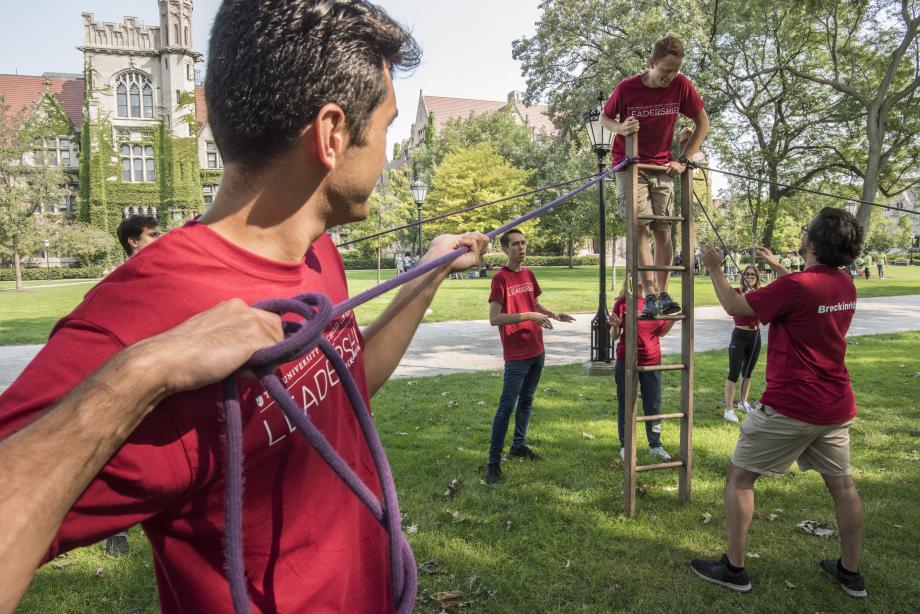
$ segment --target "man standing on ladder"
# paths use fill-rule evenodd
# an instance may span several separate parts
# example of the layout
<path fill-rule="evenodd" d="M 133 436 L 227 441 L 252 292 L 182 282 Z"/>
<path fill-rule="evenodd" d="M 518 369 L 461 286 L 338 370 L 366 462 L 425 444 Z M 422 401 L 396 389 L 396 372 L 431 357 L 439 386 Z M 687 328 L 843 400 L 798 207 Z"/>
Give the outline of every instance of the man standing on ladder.
<path fill-rule="evenodd" d="M 685 53 L 683 40 L 675 36 L 666 36 L 654 44 L 649 64 L 650 69 L 620 82 L 605 105 L 602 117 L 603 124 L 616 135 L 612 149 L 612 164 L 619 164 L 625 157 L 625 136 L 637 133 L 642 126 L 638 144 L 640 161 L 662 166 L 662 173 L 640 172 L 637 188 L 638 215 L 672 216 L 674 207 L 673 177 L 682 174 L 688 162 L 699 149 L 708 131 L 709 121 L 702 101 L 690 80 L 679 73 Z M 680 312 L 680 305 L 667 293 L 668 271 L 642 271 L 642 283 L 647 292 L 641 318 L 648 319 Z M 672 265 L 673 251 L 670 234 L 670 222 L 663 219 L 639 224 L 639 261 L 641 266 L 652 266 L 652 256 L 648 238 L 650 226 L 655 240 L 655 265 Z M 678 113 L 690 118 L 696 126 L 693 134 L 677 161 L 672 159 L 670 151 Z M 620 215 L 625 218 L 625 182 L 621 173 L 617 173 L 617 192 Z"/>

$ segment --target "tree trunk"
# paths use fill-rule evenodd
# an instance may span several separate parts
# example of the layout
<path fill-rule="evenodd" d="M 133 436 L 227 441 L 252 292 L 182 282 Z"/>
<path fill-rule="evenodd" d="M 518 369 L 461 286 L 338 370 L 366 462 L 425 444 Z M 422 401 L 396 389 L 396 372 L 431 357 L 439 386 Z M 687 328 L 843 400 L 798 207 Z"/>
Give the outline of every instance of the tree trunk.
<path fill-rule="evenodd" d="M 872 208 L 867 202 L 874 202 L 877 195 L 881 162 L 881 152 L 883 136 L 877 130 L 873 130 L 870 125 L 868 137 L 869 147 L 861 199 L 865 202 L 860 204 L 857 210 L 857 219 L 864 232 L 864 238 L 868 234 Z"/>
<path fill-rule="evenodd" d="M 21 266 L 19 251 L 19 244 L 18 239 L 14 236 L 12 240 L 12 245 L 14 257 L 15 279 L 15 289 L 19 291 L 23 290 Z"/>
<path fill-rule="evenodd" d="M 573 254 L 574 250 L 573 241 L 570 237 L 567 242 L 568 264 L 568 269 L 573 269 Z"/>

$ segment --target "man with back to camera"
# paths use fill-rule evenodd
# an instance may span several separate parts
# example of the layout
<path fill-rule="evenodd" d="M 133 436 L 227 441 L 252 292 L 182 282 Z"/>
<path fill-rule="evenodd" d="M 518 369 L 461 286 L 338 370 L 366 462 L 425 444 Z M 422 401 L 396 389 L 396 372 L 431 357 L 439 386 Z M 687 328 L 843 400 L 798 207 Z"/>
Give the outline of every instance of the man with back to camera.
<path fill-rule="evenodd" d="M 160 236 L 158 220 L 154 216 L 142 215 L 130 215 L 119 224 L 116 233 L 118 239 L 128 257 L 132 256 L 155 241 Z"/>
<path fill-rule="evenodd" d="M 654 44 L 649 64 L 649 70 L 620 82 L 608 100 L 601 115 L 603 124 L 616 135 L 612 147 L 612 165 L 618 165 L 625 157 L 625 136 L 638 133 L 638 152 L 641 162 L 667 167 L 667 172 L 640 172 L 636 190 L 638 215 L 674 215 L 674 192 L 673 177 L 682 173 L 698 151 L 708 131 L 709 121 L 702 101 L 690 80 L 680 73 L 685 53 L 683 40 L 675 36 L 666 36 Z M 654 264 L 662 266 L 671 264 L 673 250 L 670 237 L 671 222 L 658 220 L 651 222 L 638 222 L 639 264 L 645 267 L 653 263 L 648 237 L 650 227 L 655 241 Z M 680 307 L 667 292 L 668 271 L 641 271 L 642 283 L 647 293 L 641 318 L 648 319 L 680 312 Z M 696 127 L 677 160 L 672 160 L 670 151 L 678 113 L 690 118 Z M 619 209 L 625 220 L 625 182 L 622 172 L 616 174 Z"/>
<path fill-rule="evenodd" d="M 46 346 L 0 399 L 0 437 L 20 428 L 63 397 L 119 350 L 163 331 L 233 296 L 252 304 L 266 299 L 319 291 L 338 304 L 349 296 L 342 261 L 326 229 L 366 218 L 369 198 L 386 159 L 386 131 L 396 114 L 392 72 L 417 65 L 420 53 L 415 40 L 381 9 L 363 0 L 294 0 L 254 3 L 249 0 L 224 0 L 212 28 L 206 86 L 209 121 L 225 165 L 219 196 L 202 217 L 164 235 L 152 250 L 143 249 L 89 292 L 82 304 L 57 324 Z M 379 612 L 393 609 L 386 530 L 289 424 L 258 383 L 241 380 L 245 492 L 242 535 L 250 605 L 254 611 L 310 612 L 319 611 Z M 224 455 L 221 387 L 214 385 L 168 397 L 144 419 L 78 499 L 52 541 L 47 557 L 93 542 L 140 522 L 153 548 L 161 610 L 167 613 L 232 610 L 229 588 L 224 572 Z M 380 389 L 396 367 L 438 286 L 450 271 L 472 267 L 489 242 L 483 234 L 436 237 L 423 261 L 429 261 L 464 245 L 471 252 L 408 283 L 376 321 L 361 332 L 351 311 L 332 321 L 323 334 L 345 360 L 365 401 Z M 288 390 L 307 411 L 315 425 L 376 496 L 381 496 L 377 471 L 343 388 L 323 354 L 315 353 L 278 368 Z"/>
<path fill-rule="evenodd" d="M 754 509 L 753 485 L 761 475 L 782 476 L 794 460 L 802 471 L 813 469 L 820 473 L 834 501 L 842 551 L 840 559 L 819 561 L 819 566 L 852 597 L 866 597 L 865 581 L 858 569 L 863 527 L 863 507 L 850 471 L 849 429 L 857 413 L 855 397 L 845 363 L 846 337 L 856 306 L 856 286 L 843 269 L 859 256 L 864 234 L 855 217 L 844 210 L 829 208 L 822 209 L 807 227 L 803 227 L 802 248 L 806 270 L 782 275 L 766 287 L 742 295 L 734 292 L 720 271 L 720 253 L 717 248 L 703 247 L 703 256 L 720 303 L 730 316 L 756 316 L 761 323 L 769 324 L 766 389 L 741 427 L 740 436 L 728 468 L 725 492 L 725 508 L 728 552 L 716 560 L 693 559 L 691 567 L 699 577 L 735 591 L 748 592 L 752 587 L 745 566 L 746 545 Z"/>
<path fill-rule="evenodd" d="M 494 484 L 501 480 L 501 459 L 511 414 L 515 414 L 515 430 L 508 457 L 540 461 L 544 459 L 526 444 L 526 435 L 534 397 L 544 364 L 543 328 L 552 329 L 552 321 L 573 322 L 575 318 L 565 313 L 557 313 L 541 305 L 537 300 L 542 292 L 532 271 L 523 265 L 526 255 L 526 239 L 519 229 L 511 229 L 500 236 L 500 244 L 508 259 L 506 264 L 493 276 L 489 301 L 489 324 L 498 327 L 505 361 L 503 390 L 492 426 L 490 446 L 485 477 L 486 483 Z"/>

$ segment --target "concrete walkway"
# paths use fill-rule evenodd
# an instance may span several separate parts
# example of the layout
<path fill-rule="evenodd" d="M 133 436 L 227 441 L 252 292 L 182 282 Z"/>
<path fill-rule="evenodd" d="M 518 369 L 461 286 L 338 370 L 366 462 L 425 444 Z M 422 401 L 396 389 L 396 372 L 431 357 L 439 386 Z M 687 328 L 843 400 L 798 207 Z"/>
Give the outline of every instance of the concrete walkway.
<path fill-rule="evenodd" d="M 452 373 L 503 369 L 503 363 L 497 330 L 485 321 L 451 321 L 422 324 L 395 373 L 395 377 L 421 377 Z M 849 335 L 854 336 L 920 330 L 920 295 L 860 299 Z M 593 314 L 577 314 L 575 323 L 567 324 L 554 322 L 555 329 L 544 334 L 548 365 L 583 363 L 590 355 L 590 324 Z M 733 325 L 731 320 L 720 307 L 701 307 L 696 309 L 695 348 L 698 352 L 727 347 Z M 41 345 L 0 347 L 0 392 L 10 384 L 40 349 Z M 671 333 L 661 341 L 664 354 L 680 353 L 680 323 L 676 324 Z M 762 336 L 766 342 L 766 330 Z"/>

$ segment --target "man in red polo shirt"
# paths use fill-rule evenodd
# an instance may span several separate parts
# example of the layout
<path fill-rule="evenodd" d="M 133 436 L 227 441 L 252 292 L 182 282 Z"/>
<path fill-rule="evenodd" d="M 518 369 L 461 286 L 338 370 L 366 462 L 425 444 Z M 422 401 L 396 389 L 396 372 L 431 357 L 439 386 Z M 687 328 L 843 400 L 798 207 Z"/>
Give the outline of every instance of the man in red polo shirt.
<path fill-rule="evenodd" d="M 865 583 L 858 567 L 862 540 L 863 507 L 850 470 L 849 430 L 858 410 L 845 362 L 846 336 L 856 308 L 856 289 L 849 275 L 839 268 L 848 265 L 860 254 L 863 232 L 855 217 L 841 209 L 823 208 L 804 231 L 802 243 L 806 270 L 783 275 L 766 287 L 742 295 L 734 292 L 721 270 L 721 250 L 705 246 L 701 252 L 721 304 L 731 316 L 753 316 L 769 326 L 765 392 L 741 426 L 741 433 L 728 469 L 725 496 L 728 551 L 720 560 L 693 560 L 691 569 L 703 579 L 743 593 L 751 590 L 750 578 L 744 567 L 747 538 L 754 509 L 753 485 L 761 475 L 782 476 L 794 460 L 802 471 L 813 469 L 820 473 L 835 503 L 842 553 L 840 559 L 820 561 L 819 566 L 854 597 L 866 597 Z"/>
<path fill-rule="evenodd" d="M 417 66 L 420 52 L 414 40 L 380 8 L 362 0 L 223 1 L 212 27 L 206 88 L 209 122 L 225 164 L 219 197 L 202 217 L 170 232 L 135 255 L 88 293 L 81 305 L 57 324 L 46 346 L 0 399 L 0 438 L 23 427 L 61 399 L 116 353 L 235 296 L 249 303 L 319 291 L 338 304 L 349 296 L 342 260 L 326 229 L 366 218 L 369 198 L 386 159 L 386 129 L 397 113 L 391 75 L 396 69 Z M 302 437 L 256 381 L 240 382 L 245 484 L 242 545 L 251 609 L 257 612 L 384 612 L 393 610 L 386 531 Z M 224 534 L 225 447 L 220 384 L 169 396 L 146 416 L 77 500 L 50 545 L 49 558 L 140 523 L 151 542 L 162 612 L 232 612 L 222 549 Z M 334 319 L 323 333 L 346 363 L 365 401 L 380 389 L 396 367 L 439 285 L 449 272 L 474 266 L 489 241 L 483 234 L 435 238 L 424 259 L 430 260 L 466 244 L 470 253 L 409 283 L 377 320 L 361 332 L 351 310 Z M 377 496 L 381 496 L 377 471 L 342 384 L 326 358 L 318 350 L 277 368 L 284 384 L 332 446 Z M 70 451 L 64 445 L 55 453 L 66 458 Z"/>
<path fill-rule="evenodd" d="M 500 244 L 509 260 L 493 277 L 489 299 L 489 314 L 490 324 L 499 328 L 505 363 L 503 390 L 492 426 L 491 439 L 485 482 L 498 483 L 501 479 L 501 458 L 511 414 L 515 413 L 515 430 L 508 457 L 544 460 L 526 444 L 526 434 L 535 393 L 541 375 L 544 362 L 543 329 L 552 329 L 551 319 L 570 323 L 575 319 L 569 314 L 555 312 L 539 304 L 540 288 L 532 271 L 522 265 L 526 256 L 526 239 L 520 230 L 512 229 L 500 236 Z"/>
<path fill-rule="evenodd" d="M 683 40 L 675 36 L 666 36 L 655 43 L 649 62 L 649 70 L 619 82 L 603 109 L 602 122 L 616 135 L 612 147 L 612 165 L 618 165 L 625 157 L 625 136 L 638 133 L 638 154 L 643 163 L 659 165 L 667 172 L 640 172 L 637 186 L 638 215 L 674 215 L 674 192 L 673 177 L 684 172 L 687 164 L 698 151 L 708 131 L 709 121 L 702 101 L 690 80 L 680 73 L 685 52 Z M 646 294 L 641 318 L 654 318 L 661 314 L 677 314 L 681 308 L 667 292 L 669 272 L 642 271 L 641 275 Z M 653 263 L 647 234 L 651 228 L 655 241 L 655 265 L 672 265 L 673 250 L 670 238 L 670 221 L 639 222 L 639 265 L 647 266 Z M 695 129 L 677 160 L 672 160 L 671 147 L 678 113 L 693 120 Z M 625 218 L 625 199 L 623 173 L 617 173 L 619 213 Z"/>

